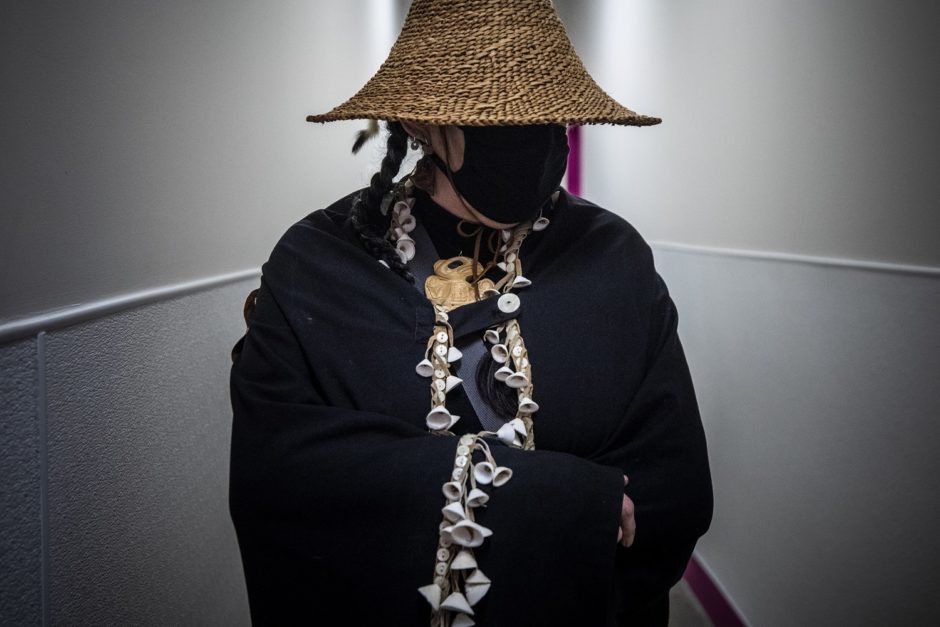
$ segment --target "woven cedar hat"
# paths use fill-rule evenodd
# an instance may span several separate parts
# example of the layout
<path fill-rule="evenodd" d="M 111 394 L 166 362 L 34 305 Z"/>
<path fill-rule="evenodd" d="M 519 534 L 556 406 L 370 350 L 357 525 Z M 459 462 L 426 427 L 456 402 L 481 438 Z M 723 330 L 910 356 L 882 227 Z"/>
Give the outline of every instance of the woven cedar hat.
<path fill-rule="evenodd" d="M 401 32 L 382 67 L 356 95 L 326 114 L 307 116 L 307 122 L 324 122 L 349 119 L 408 120 L 439 125 L 485 126 L 489 125 L 560 124 L 589 124 L 604 123 L 641 126 L 658 124 L 661 119 L 637 114 L 616 102 L 595 83 L 577 55 L 550 0 L 414 0 Z"/>

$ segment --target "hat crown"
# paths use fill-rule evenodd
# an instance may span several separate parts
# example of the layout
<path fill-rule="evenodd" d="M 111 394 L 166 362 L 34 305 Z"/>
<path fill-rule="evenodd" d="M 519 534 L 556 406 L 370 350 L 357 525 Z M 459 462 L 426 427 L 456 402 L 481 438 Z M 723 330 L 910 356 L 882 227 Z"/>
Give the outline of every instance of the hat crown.
<path fill-rule="evenodd" d="M 352 98 L 326 115 L 308 117 L 312 121 L 358 118 L 397 120 L 405 119 L 440 124 L 483 125 L 604 122 L 639 125 L 656 124 L 659 119 L 640 116 L 612 100 L 590 77 L 576 53 L 550 0 L 414 0 L 398 37 L 388 57 L 374 77 Z"/>

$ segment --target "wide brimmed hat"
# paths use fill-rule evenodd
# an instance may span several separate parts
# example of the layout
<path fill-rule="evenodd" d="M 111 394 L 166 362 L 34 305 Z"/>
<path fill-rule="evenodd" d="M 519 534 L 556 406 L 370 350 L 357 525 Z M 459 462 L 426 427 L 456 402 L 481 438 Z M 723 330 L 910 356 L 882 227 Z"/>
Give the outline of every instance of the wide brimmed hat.
<path fill-rule="evenodd" d="M 576 53 L 550 0 L 414 0 L 398 39 L 380 69 L 356 95 L 326 114 L 308 116 L 307 121 L 318 122 L 353 119 L 408 120 L 433 124 L 475 126 L 541 124 L 613 124 L 643 126 L 659 124 L 659 118 L 640 115 L 619 104 L 595 83 Z"/>

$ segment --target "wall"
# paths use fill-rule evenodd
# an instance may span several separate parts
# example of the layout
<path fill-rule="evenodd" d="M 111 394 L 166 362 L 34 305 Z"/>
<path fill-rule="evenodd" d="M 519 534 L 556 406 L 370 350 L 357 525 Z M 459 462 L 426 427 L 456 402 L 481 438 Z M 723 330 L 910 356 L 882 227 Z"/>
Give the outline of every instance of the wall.
<path fill-rule="evenodd" d="M 356 92 L 387 55 L 392 6 L 385 0 L 325 3 L 296 0 L 262 3 L 243 0 L 86 2 L 57 5 L 15 0 L 0 7 L 0 84 L 3 88 L 0 164 L 3 227 L 0 242 L 0 292 L 17 296 L 0 300 L 0 321 L 132 291 L 144 286 L 169 284 L 259 266 L 287 224 L 365 184 L 373 150 L 351 157 L 349 148 L 361 122 L 315 125 L 304 122 L 307 114 L 325 111 Z"/>
<path fill-rule="evenodd" d="M 289 0 L 261 3 L 237 0 L 46 3 L 5 1 L 0 9 L 0 83 L 3 87 L 0 169 L 0 459 L 0 624 L 248 625 L 248 609 L 237 546 L 226 506 L 230 415 L 227 386 L 230 347 L 245 329 L 241 311 L 245 296 L 257 283 L 258 268 L 282 232 L 305 214 L 363 185 L 377 164 L 378 142 L 354 158 L 348 152 L 360 122 L 315 126 L 303 121 L 308 113 L 325 111 L 357 90 L 385 58 L 397 16 L 387 0 L 324 3 Z"/>
<path fill-rule="evenodd" d="M 709 439 L 716 497 L 714 526 L 698 545 L 697 555 L 746 620 L 753 625 L 868 625 L 937 624 L 940 620 L 940 546 L 934 531 L 940 508 L 936 446 L 940 439 L 940 404 L 935 383 L 940 372 L 940 245 L 938 122 L 940 87 L 932 77 L 940 60 L 936 7 L 928 3 L 828 2 L 604 0 L 596 3 L 557 2 L 571 24 L 573 41 L 600 84 L 632 109 L 665 118 L 662 126 L 644 129 L 587 128 L 584 132 L 584 195 L 621 213 L 653 241 L 657 264 L 673 293 Z"/>

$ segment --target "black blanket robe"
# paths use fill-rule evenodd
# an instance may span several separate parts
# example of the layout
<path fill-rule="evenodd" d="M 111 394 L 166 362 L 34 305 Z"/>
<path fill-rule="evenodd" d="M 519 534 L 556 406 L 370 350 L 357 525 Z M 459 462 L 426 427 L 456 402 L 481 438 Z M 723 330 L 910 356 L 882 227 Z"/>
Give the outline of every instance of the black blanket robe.
<path fill-rule="evenodd" d="M 380 264 L 361 247 L 347 220 L 351 196 L 298 222 L 282 237 L 266 265 L 248 333 L 238 344 L 230 382 L 234 414 L 230 502 L 243 559 L 254 624 L 427 626 L 431 609 L 416 589 L 432 581 L 444 482 L 450 478 L 456 439 L 428 434 L 424 421 L 429 405 L 428 381 L 415 373 L 435 321 L 431 304 L 412 286 Z M 514 470 L 512 481 L 493 491 L 477 520 L 495 532 L 475 553 L 481 569 L 494 581 L 490 591 L 475 608 L 477 626 L 666 625 L 668 590 L 680 577 L 696 541 L 710 524 L 712 495 L 704 437 L 687 365 L 676 331 L 676 311 L 645 242 L 624 219 L 563 191 L 546 230 L 532 233 L 520 249 L 526 275 L 534 284 L 518 292 L 523 306 L 513 314 L 500 313 L 494 297 L 451 312 L 456 337 L 479 336 L 491 324 L 517 315 L 532 362 L 536 401 L 535 451 L 521 451 L 490 440 L 497 462 Z M 616 544 L 625 473 L 631 478 L 626 492 L 636 504 L 637 541 L 629 550 Z M 457 434 L 483 429 L 472 414 L 454 425 Z"/>

